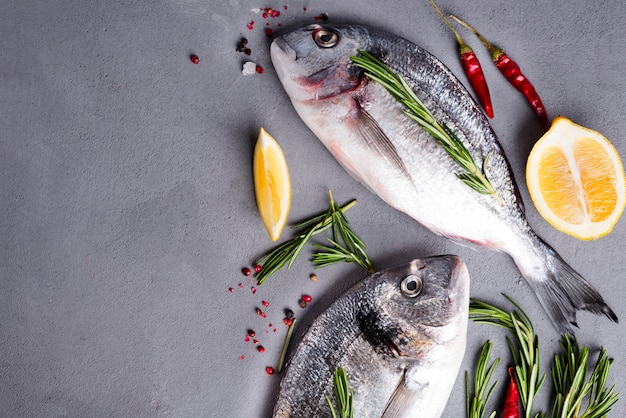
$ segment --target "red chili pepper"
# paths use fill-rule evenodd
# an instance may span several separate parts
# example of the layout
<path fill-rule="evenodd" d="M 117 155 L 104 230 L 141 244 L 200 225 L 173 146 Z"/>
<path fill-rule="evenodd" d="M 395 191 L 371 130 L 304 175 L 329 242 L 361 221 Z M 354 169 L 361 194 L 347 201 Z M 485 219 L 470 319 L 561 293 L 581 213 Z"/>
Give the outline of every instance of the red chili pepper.
<path fill-rule="evenodd" d="M 445 17 L 436 5 L 433 0 L 429 0 L 431 4 L 444 22 L 451 29 L 455 35 L 459 46 L 459 57 L 464 71 L 472 88 L 486 113 L 490 118 L 494 117 L 493 109 L 488 86 L 479 61 L 475 53 L 471 47 L 465 43 L 459 33 Z"/>
<path fill-rule="evenodd" d="M 531 83 L 526 76 L 524 76 L 518 64 L 514 61 L 505 53 L 503 49 L 495 47 L 490 43 L 474 28 L 465 22 L 454 16 L 450 16 L 460 24 L 474 33 L 486 47 L 491 55 L 496 66 L 504 76 L 516 89 L 522 93 L 540 120 L 545 130 L 549 127 L 549 119 L 545 108 L 540 97 Z"/>
<path fill-rule="evenodd" d="M 515 380 L 513 373 L 513 367 L 509 367 L 508 371 L 510 378 L 509 385 L 506 392 L 502 418 L 520 418 L 519 407 L 519 393 L 518 386 Z"/>

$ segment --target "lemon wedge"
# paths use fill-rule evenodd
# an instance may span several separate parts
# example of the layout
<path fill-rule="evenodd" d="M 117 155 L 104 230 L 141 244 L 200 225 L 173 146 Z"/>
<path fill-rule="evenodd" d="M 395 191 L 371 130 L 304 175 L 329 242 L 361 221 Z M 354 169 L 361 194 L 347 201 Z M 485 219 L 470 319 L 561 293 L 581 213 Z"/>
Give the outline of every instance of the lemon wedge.
<path fill-rule="evenodd" d="M 526 169 L 526 179 L 531 198 L 542 217 L 554 227 L 560 231 L 583 240 L 590 240 L 602 237 L 611 231 L 623 212 L 626 202 L 626 191 L 624 169 L 619 154 L 609 140 L 598 132 L 576 124 L 563 116 L 555 118 L 550 128 L 535 144 L 529 156 Z"/>
<path fill-rule="evenodd" d="M 278 240 L 287 220 L 291 199 L 291 184 L 286 159 L 280 145 L 265 129 L 261 127 L 255 147 L 253 161 L 253 176 L 257 207 L 262 221 L 272 241 Z"/>

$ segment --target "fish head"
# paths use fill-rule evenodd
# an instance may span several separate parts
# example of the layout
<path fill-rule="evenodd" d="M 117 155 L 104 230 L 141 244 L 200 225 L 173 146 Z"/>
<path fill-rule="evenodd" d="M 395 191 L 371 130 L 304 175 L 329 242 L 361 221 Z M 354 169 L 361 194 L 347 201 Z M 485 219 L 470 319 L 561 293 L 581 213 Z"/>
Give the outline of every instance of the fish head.
<path fill-rule="evenodd" d="M 469 275 L 465 265 L 458 256 L 447 255 L 414 260 L 407 266 L 386 272 L 377 292 L 375 312 L 377 317 L 379 333 L 378 337 L 394 356 L 421 360 L 427 358 L 431 360 L 449 355 L 452 350 L 464 350 L 466 337 L 469 303 Z"/>
<path fill-rule="evenodd" d="M 364 41 L 367 37 L 360 36 L 361 27 L 342 25 L 322 25 L 314 24 L 287 33 L 273 40 L 270 49 L 271 58 L 279 78 L 290 98 L 294 101 L 307 102 L 332 97 L 355 88 L 360 84 L 362 71 L 352 65 L 350 57 L 357 54 L 357 50 L 364 48 Z"/>

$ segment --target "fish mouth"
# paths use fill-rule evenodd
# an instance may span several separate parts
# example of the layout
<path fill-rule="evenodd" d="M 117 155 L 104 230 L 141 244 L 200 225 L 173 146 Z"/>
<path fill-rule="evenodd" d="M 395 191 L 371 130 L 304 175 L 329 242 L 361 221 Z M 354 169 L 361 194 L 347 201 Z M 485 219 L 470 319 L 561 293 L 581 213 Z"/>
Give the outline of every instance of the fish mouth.
<path fill-rule="evenodd" d="M 295 50 L 281 37 L 277 37 L 272 43 L 270 47 L 270 51 L 272 55 L 279 53 L 276 49 L 277 48 L 288 58 L 294 61 L 298 58 Z"/>
<path fill-rule="evenodd" d="M 384 338 L 384 340 L 383 341 L 386 347 L 393 356 L 398 357 L 404 357 L 405 355 L 400 349 L 394 342 L 394 341 L 389 338 Z"/>
<path fill-rule="evenodd" d="M 463 300 L 465 294 L 468 290 L 467 279 L 469 275 L 466 264 L 458 256 L 454 256 L 452 260 L 452 265 L 449 280 L 448 288 L 450 292 L 449 297 L 452 300 Z"/>

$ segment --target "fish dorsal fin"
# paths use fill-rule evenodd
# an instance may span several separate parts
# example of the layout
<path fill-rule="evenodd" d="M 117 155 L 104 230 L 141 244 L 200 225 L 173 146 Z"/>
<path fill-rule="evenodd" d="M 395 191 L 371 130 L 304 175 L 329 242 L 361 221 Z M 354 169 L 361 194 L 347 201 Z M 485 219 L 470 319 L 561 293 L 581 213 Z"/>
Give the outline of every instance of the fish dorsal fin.
<path fill-rule="evenodd" d="M 416 402 L 416 392 L 420 388 L 409 388 L 406 384 L 407 370 L 405 369 L 404 373 L 386 406 L 381 418 L 393 418 L 406 415 L 406 411 L 410 410 Z"/>
<path fill-rule="evenodd" d="M 359 100 L 356 96 L 354 100 L 358 109 L 358 119 L 359 123 L 355 124 L 359 136 L 364 140 L 366 145 L 376 153 L 394 165 L 401 172 L 408 177 L 410 176 L 402 159 L 398 153 L 395 146 L 381 128 L 377 122 L 361 105 Z"/>

